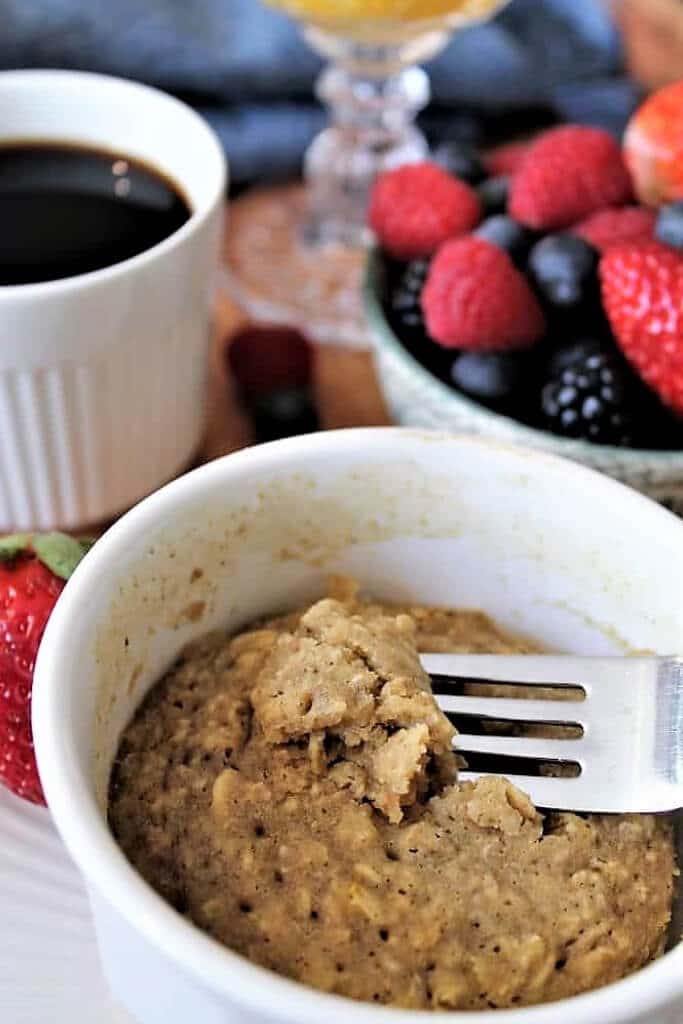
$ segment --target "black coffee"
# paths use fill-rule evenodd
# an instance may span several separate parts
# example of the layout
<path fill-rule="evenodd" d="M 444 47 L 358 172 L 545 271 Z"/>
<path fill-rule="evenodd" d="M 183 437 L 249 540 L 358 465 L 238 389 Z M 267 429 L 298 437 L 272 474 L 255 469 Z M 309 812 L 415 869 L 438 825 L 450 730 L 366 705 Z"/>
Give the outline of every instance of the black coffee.
<path fill-rule="evenodd" d="M 191 209 L 177 186 L 159 172 L 126 156 L 61 144 L 21 144 L 0 145 L 0 285 L 17 285 L 61 279 L 101 269 L 131 258 L 156 245 L 180 228 L 191 217 Z"/>

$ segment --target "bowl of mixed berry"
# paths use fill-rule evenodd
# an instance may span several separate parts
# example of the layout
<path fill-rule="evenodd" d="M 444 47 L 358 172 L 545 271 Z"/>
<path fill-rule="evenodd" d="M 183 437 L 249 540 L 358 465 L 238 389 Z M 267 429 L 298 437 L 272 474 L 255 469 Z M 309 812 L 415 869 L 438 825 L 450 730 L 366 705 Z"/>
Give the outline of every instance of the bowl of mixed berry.
<path fill-rule="evenodd" d="M 377 180 L 368 215 L 377 243 L 369 256 L 365 293 L 381 385 L 394 419 L 403 424 L 463 431 L 523 443 L 583 461 L 656 497 L 683 508 L 683 82 L 654 94 L 635 115 L 622 141 L 597 128 L 568 124 L 551 128 L 535 138 L 482 155 L 458 142 L 438 147 L 433 160 L 388 171 Z"/>

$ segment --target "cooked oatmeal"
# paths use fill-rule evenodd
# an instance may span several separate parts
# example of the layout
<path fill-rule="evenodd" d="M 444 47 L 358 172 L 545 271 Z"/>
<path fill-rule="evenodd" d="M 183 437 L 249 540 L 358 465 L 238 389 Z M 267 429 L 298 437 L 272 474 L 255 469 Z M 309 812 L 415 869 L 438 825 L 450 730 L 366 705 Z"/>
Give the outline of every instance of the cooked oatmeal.
<path fill-rule="evenodd" d="M 349 591 L 234 637 L 212 637 L 190 648 L 150 694 L 123 736 L 111 780 L 110 826 L 129 859 L 156 890 L 197 926 L 251 960 L 316 988 L 362 1000 L 413 1008 L 472 1009 L 526 1005 L 565 997 L 613 981 L 637 969 L 661 951 L 671 910 L 675 863 L 669 823 L 651 816 L 607 817 L 539 813 L 527 797 L 503 778 L 458 784 L 453 727 L 435 703 L 417 651 L 521 652 L 532 648 L 501 630 L 481 613 L 420 608 L 396 609 L 361 601 Z"/>

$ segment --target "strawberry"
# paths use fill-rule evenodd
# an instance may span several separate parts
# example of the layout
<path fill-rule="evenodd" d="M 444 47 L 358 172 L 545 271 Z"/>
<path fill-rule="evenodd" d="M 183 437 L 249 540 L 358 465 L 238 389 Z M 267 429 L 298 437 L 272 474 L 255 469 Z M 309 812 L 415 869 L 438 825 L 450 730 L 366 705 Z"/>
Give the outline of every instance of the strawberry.
<path fill-rule="evenodd" d="M 480 352 L 500 352 L 528 347 L 543 336 L 545 328 L 544 315 L 527 281 L 514 265 L 508 254 L 491 242 L 472 236 L 445 242 L 433 259 L 422 295 L 422 305 L 430 337 L 445 347 Z"/>
<path fill-rule="evenodd" d="M 624 156 L 631 173 L 636 192 L 641 201 L 653 207 L 683 199 L 683 80 L 663 88 L 651 96 L 634 115 L 624 136 Z"/>
<path fill-rule="evenodd" d="M 69 577 L 91 544 L 55 533 L 43 535 L 17 535 L 0 538 L 0 782 L 19 796 L 34 803 L 45 804 L 34 755 L 31 725 L 31 691 L 36 654 L 48 619 Z"/>
<path fill-rule="evenodd" d="M 646 241 L 654 239 L 656 216 L 654 211 L 638 206 L 625 206 L 627 207 L 605 209 L 594 214 L 572 229 L 572 233 L 584 239 L 600 252 L 604 252 L 616 245 Z"/>
<path fill-rule="evenodd" d="M 530 147 L 521 167 L 513 179 L 508 210 L 514 218 L 530 228 L 541 231 L 553 231 L 568 228 L 599 210 L 628 202 L 632 195 L 632 185 L 618 145 L 609 133 L 598 129 L 577 125 L 567 125 L 547 131 Z"/>
<path fill-rule="evenodd" d="M 483 213 L 481 203 L 475 191 L 463 182 L 453 177 L 435 163 L 423 162 L 404 166 L 380 175 L 375 184 L 370 198 L 369 223 L 383 247 L 395 258 L 405 260 L 431 256 L 440 244 L 449 238 L 467 233 L 479 223 Z"/>
<path fill-rule="evenodd" d="M 612 248 L 602 258 L 600 269 L 604 305 L 616 340 L 626 356 L 642 378 L 674 412 L 683 415 L 683 253 L 653 241 L 636 245 L 628 245 Z"/>

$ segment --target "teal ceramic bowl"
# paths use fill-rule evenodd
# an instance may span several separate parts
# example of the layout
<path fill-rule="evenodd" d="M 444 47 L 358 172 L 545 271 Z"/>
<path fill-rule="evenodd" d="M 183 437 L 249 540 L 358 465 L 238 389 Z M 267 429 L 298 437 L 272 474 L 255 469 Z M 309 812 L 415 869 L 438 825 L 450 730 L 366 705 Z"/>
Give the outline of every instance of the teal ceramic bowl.
<path fill-rule="evenodd" d="M 669 451 L 620 448 L 561 438 L 490 410 L 450 388 L 421 365 L 403 346 L 386 317 L 382 303 L 384 276 L 381 254 L 375 249 L 369 252 L 364 283 L 364 301 L 371 334 L 377 372 L 383 394 L 393 419 L 400 425 L 472 434 L 540 449 L 584 464 L 631 486 L 683 514 L 683 451 Z"/>

